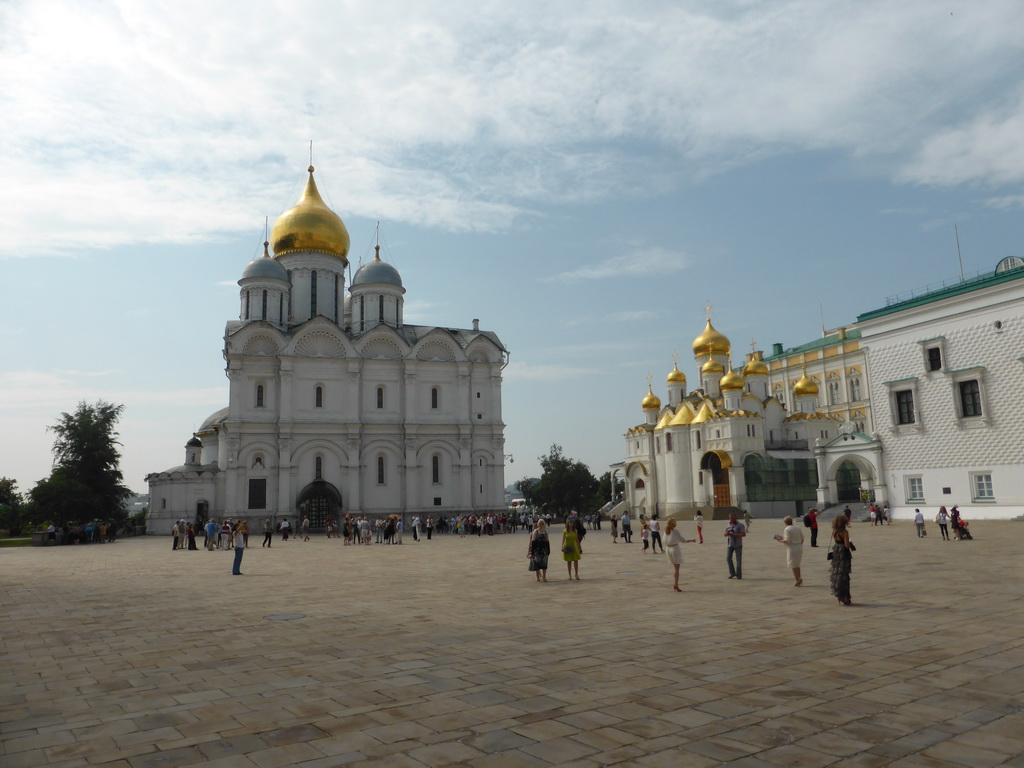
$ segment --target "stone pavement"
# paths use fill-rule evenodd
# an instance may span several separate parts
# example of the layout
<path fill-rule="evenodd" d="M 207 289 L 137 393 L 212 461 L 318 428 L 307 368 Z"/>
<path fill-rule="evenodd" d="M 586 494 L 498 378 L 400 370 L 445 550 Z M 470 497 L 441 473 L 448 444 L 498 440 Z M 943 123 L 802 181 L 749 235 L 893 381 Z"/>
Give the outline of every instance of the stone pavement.
<path fill-rule="evenodd" d="M 568 582 L 555 553 L 546 585 L 527 572 L 525 534 L 463 539 L 449 536 L 398 546 L 346 547 L 334 540 L 294 541 L 246 551 L 241 577 L 230 576 L 231 553 L 170 551 L 170 537 L 124 540 L 108 545 L 0 550 L 2 669 L 0 692 L 0 767 L 62 766 L 254 768 L 356 766 L 827 766 L 1024 766 L 1024 601 L 1021 594 L 1023 523 L 978 521 L 973 542 L 942 542 L 934 523 L 923 541 L 906 522 L 887 527 L 854 526 L 853 608 L 839 607 L 829 593 L 824 548 L 804 550 L 804 588 L 791 587 L 777 521 L 756 520 L 747 542 L 743 581 L 728 581 L 721 522 L 708 522 L 705 545 L 686 545 L 682 595 L 671 591 L 671 569 L 664 556 L 640 555 L 640 542 L 612 544 L 607 530 L 587 535 L 580 582 Z"/>

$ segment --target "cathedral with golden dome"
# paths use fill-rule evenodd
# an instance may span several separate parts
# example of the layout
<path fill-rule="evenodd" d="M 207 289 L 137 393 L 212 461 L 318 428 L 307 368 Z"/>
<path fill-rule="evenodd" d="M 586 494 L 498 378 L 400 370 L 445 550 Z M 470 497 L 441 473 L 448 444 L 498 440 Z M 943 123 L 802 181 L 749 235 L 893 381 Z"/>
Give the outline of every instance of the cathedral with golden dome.
<path fill-rule="evenodd" d="M 374 258 L 357 269 L 348 286 L 350 237 L 344 222 L 321 198 L 311 165 L 300 200 L 276 219 L 262 255 L 245 265 L 241 276 L 239 317 L 226 323 L 223 353 L 229 385 L 226 407 L 210 415 L 186 442 L 184 464 L 146 476 L 150 491 L 147 532 L 167 534 L 178 520 L 205 522 L 208 518 L 295 519 L 309 516 L 313 529 L 346 514 L 430 516 L 503 510 L 504 464 L 501 383 L 508 352 L 495 333 L 481 330 L 476 319 L 469 330 L 416 325 L 404 322 L 405 287 L 397 268 L 381 259 L 378 245 Z"/>
<path fill-rule="evenodd" d="M 690 390 L 677 361 L 666 377 L 666 401 L 662 401 L 650 385 L 640 404 L 644 421 L 625 432 L 625 460 L 611 468 L 616 479 L 624 482 L 626 492 L 620 505 L 634 515 L 689 517 L 700 508 L 706 517 L 723 516 L 740 507 L 759 515 L 800 514 L 819 500 L 819 465 L 813 449 L 851 432 L 847 417 L 820 409 L 818 385 L 802 366 L 800 376 L 782 394 L 759 350 L 750 351 L 742 367 L 734 366 L 731 342 L 711 323 L 710 310 L 705 329 L 691 343 L 699 379 Z"/>

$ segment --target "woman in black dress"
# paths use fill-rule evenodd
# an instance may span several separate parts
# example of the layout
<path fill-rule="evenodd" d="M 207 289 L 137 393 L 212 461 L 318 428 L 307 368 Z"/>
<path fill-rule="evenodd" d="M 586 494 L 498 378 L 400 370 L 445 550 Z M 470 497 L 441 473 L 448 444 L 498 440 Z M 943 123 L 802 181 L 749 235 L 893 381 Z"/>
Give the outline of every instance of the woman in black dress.
<path fill-rule="evenodd" d="M 834 519 L 832 528 L 833 546 L 830 553 L 831 567 L 830 582 L 832 594 L 837 598 L 840 604 L 847 606 L 852 604 L 850 589 L 850 576 L 852 568 L 852 557 L 853 545 L 850 539 L 848 530 L 849 522 L 845 516 L 841 514 Z"/>
<path fill-rule="evenodd" d="M 546 574 L 550 552 L 550 544 L 545 521 L 540 519 L 530 537 L 528 555 L 530 562 L 530 569 L 534 571 L 538 582 L 547 581 Z"/>

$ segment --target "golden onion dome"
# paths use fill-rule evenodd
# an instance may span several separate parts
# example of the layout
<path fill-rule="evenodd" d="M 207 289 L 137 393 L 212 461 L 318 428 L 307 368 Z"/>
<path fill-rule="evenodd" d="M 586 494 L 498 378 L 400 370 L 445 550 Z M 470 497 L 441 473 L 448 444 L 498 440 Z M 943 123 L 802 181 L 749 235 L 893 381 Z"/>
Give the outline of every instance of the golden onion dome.
<path fill-rule="evenodd" d="M 794 394 L 796 397 L 809 396 L 817 396 L 819 392 L 818 386 L 812 378 L 808 377 L 805 369 L 801 377 L 794 386 Z"/>
<path fill-rule="evenodd" d="M 709 358 L 701 367 L 701 374 L 722 373 L 726 370 L 723 365 L 712 358 Z"/>
<path fill-rule="evenodd" d="M 685 385 L 686 381 L 686 377 L 684 373 L 678 370 L 677 363 L 667 377 L 667 383 L 671 384 L 674 383 L 680 383 Z"/>
<path fill-rule="evenodd" d="M 308 169 L 309 176 L 299 202 L 278 217 L 271 231 L 271 241 L 275 257 L 290 252 L 307 250 L 331 253 L 338 256 L 347 262 L 350 240 L 346 227 L 340 217 L 326 205 L 320 196 L 313 176 L 314 168 L 311 164 Z"/>
<path fill-rule="evenodd" d="M 692 346 L 694 356 L 697 357 L 707 354 L 728 354 L 731 348 L 729 340 L 722 334 L 713 328 L 709 318 L 706 327 L 703 333 L 694 340 Z"/>
<path fill-rule="evenodd" d="M 768 375 L 769 371 L 767 366 L 762 360 L 755 357 L 747 362 L 743 369 L 743 375 L 746 377 L 760 375 Z"/>
<path fill-rule="evenodd" d="M 655 395 L 654 395 L 649 385 L 649 390 L 648 395 L 644 397 L 641 404 L 643 410 L 647 411 L 650 410 L 657 410 L 661 408 L 661 400 Z"/>
<path fill-rule="evenodd" d="M 744 386 L 744 378 L 731 369 L 721 378 L 719 386 L 722 391 L 742 390 Z"/>

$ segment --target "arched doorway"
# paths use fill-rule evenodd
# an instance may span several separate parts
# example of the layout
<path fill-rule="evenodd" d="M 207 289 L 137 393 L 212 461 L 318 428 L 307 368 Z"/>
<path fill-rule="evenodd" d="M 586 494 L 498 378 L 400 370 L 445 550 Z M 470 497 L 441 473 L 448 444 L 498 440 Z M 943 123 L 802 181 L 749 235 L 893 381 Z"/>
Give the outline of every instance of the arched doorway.
<path fill-rule="evenodd" d="M 317 480 L 307 485 L 299 494 L 297 505 L 300 517 L 309 515 L 311 529 L 325 529 L 325 520 L 329 517 L 337 520 L 342 509 L 342 498 L 340 492 L 331 484 L 322 480 Z"/>
<path fill-rule="evenodd" d="M 728 469 L 732 466 L 731 461 L 727 453 L 714 451 L 704 454 L 701 460 L 701 468 L 704 472 L 705 483 L 711 483 L 713 491 L 713 506 L 718 507 L 727 507 L 732 505 L 729 483 Z"/>
<path fill-rule="evenodd" d="M 839 466 L 836 472 L 836 484 L 837 502 L 842 503 L 860 502 L 861 476 L 860 470 L 854 461 L 844 460 Z"/>
<path fill-rule="evenodd" d="M 209 516 L 209 504 L 205 499 L 197 502 L 196 507 L 195 524 L 197 531 L 203 526 L 204 526 Z"/>

